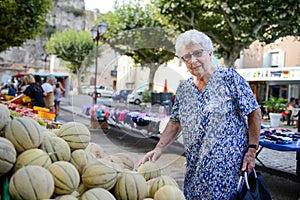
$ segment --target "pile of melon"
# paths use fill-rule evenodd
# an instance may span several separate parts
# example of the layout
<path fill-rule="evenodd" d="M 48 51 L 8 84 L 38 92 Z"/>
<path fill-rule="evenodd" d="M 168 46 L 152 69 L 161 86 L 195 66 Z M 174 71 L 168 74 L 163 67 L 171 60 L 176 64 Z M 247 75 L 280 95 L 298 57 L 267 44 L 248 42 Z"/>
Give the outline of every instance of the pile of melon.
<path fill-rule="evenodd" d="M 107 200 L 141 200 L 145 199 L 166 200 L 180 200 L 185 199 L 175 180 L 171 177 L 162 175 L 159 166 L 154 162 L 149 161 L 135 168 L 133 160 L 124 153 L 105 155 L 103 150 L 100 145 L 91 142 L 91 135 L 89 130 L 86 126 L 79 122 L 69 122 L 62 125 L 59 129 L 54 132 L 46 129 L 37 123 L 34 119 L 27 117 L 19 117 L 11 119 L 8 108 L 0 103 L 0 177 L 9 177 L 9 193 L 13 200 L 38 200 L 45 199 L 68 200 Z"/>

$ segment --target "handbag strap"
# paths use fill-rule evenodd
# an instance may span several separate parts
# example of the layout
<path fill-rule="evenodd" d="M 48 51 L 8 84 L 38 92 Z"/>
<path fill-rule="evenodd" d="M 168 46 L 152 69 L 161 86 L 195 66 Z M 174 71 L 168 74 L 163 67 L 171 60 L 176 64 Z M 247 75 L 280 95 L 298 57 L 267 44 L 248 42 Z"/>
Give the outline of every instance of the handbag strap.
<path fill-rule="evenodd" d="M 238 186 L 237 185 L 237 190 L 240 190 L 240 188 L 242 184 L 242 180 L 244 179 L 247 189 L 249 190 L 250 188 L 248 180 L 248 174 L 246 169 L 245 171 L 243 171 L 244 176 L 241 175 L 239 179 Z M 255 169 L 253 167 L 253 171 L 255 179 L 257 179 L 257 174 Z"/>

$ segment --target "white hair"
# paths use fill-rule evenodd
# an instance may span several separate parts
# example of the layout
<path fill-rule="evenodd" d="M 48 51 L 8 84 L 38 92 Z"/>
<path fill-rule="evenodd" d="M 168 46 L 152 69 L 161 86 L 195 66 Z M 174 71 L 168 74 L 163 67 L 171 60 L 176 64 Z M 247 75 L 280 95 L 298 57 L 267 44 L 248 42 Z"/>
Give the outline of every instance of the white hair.
<path fill-rule="evenodd" d="M 176 55 L 180 57 L 183 56 L 183 52 L 184 47 L 189 46 L 187 45 L 200 44 L 205 50 L 209 51 L 213 51 L 213 45 L 211 40 L 205 33 L 197 31 L 198 30 L 190 30 L 181 34 L 177 37 L 175 46 L 176 54 Z"/>

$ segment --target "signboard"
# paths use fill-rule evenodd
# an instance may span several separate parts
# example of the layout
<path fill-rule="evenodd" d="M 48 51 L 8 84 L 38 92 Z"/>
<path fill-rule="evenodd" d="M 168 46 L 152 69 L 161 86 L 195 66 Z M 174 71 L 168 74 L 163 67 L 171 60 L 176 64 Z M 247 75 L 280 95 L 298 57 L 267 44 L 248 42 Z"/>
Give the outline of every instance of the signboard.
<path fill-rule="evenodd" d="M 283 68 L 256 68 L 240 69 L 236 69 L 238 73 L 248 81 L 283 81 L 296 80 L 300 80 L 300 67 L 287 67 Z"/>

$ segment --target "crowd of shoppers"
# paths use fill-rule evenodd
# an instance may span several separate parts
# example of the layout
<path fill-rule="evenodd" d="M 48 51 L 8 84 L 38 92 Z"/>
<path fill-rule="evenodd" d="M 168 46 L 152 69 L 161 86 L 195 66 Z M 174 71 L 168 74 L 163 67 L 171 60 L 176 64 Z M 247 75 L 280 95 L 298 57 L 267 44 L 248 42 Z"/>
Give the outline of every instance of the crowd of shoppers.
<path fill-rule="evenodd" d="M 27 107 L 33 107 L 35 106 L 48 108 L 52 112 L 59 113 L 60 106 L 60 102 L 62 97 L 62 95 L 65 90 L 60 82 L 58 82 L 54 76 L 47 76 L 46 80 L 44 84 L 40 76 L 34 76 L 31 74 L 29 74 L 18 80 L 12 79 L 8 91 L 8 95 L 14 97 L 4 103 L 10 104 L 8 103 L 13 103 L 26 97 L 30 97 L 30 103 Z"/>

